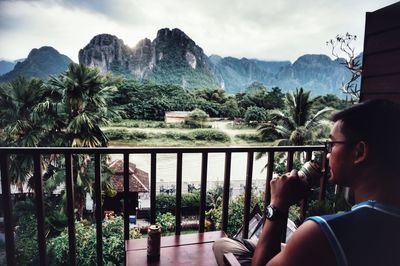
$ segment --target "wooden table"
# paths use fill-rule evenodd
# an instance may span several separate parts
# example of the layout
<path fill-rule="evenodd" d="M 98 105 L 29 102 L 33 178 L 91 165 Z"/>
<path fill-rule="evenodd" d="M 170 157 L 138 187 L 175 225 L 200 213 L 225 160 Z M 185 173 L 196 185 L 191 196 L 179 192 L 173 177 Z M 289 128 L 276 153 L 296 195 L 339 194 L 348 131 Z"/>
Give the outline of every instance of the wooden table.
<path fill-rule="evenodd" d="M 147 239 L 132 239 L 126 241 L 126 265 L 136 266 L 149 265 L 158 265 L 162 266 L 169 265 L 177 266 L 182 265 L 210 266 L 217 265 L 212 249 L 213 242 L 218 239 L 227 235 L 222 231 L 212 231 L 214 232 L 209 232 L 194 234 L 169 236 L 167 237 L 161 237 L 161 243 L 160 260 L 156 262 L 147 262 Z"/>

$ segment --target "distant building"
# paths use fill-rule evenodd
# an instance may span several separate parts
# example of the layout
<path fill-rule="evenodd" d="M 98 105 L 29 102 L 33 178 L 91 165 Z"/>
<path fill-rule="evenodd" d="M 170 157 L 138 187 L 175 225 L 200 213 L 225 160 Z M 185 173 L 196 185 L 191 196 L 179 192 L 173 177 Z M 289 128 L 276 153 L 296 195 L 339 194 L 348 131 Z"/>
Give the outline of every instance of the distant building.
<path fill-rule="evenodd" d="M 114 173 L 111 179 L 111 183 L 118 193 L 113 197 L 105 196 L 104 203 L 102 209 L 104 211 L 114 211 L 115 213 L 119 213 L 123 211 L 123 203 L 124 181 L 123 160 L 115 160 L 108 166 Z M 140 169 L 138 169 L 134 163 L 129 163 L 129 189 L 127 202 L 128 204 L 128 214 L 135 214 L 136 208 L 138 205 L 138 192 L 149 192 L 149 177 L 148 173 Z"/>
<path fill-rule="evenodd" d="M 170 112 L 165 112 L 165 122 L 168 123 L 179 123 L 184 122 L 185 118 L 187 117 L 190 112 L 186 111 L 174 111 Z"/>

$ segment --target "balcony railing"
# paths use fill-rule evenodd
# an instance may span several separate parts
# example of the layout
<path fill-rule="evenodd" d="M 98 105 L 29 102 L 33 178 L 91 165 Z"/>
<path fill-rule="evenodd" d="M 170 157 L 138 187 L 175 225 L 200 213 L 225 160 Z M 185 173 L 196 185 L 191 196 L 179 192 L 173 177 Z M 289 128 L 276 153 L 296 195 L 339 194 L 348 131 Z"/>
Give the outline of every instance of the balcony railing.
<path fill-rule="evenodd" d="M 124 202 L 128 198 L 129 186 L 129 156 L 135 154 L 149 154 L 151 163 L 150 174 L 150 223 L 156 223 L 156 186 L 157 154 L 176 154 L 176 216 L 175 234 L 181 234 L 182 184 L 182 155 L 188 153 L 196 153 L 201 154 L 201 175 L 199 221 L 199 232 L 205 232 L 206 195 L 208 159 L 210 153 L 225 153 L 222 213 L 222 230 L 226 231 L 228 226 L 228 216 L 232 153 L 247 153 L 245 184 L 245 196 L 243 214 L 243 236 L 247 237 L 249 229 L 249 220 L 254 158 L 255 153 L 262 152 L 267 154 L 267 164 L 264 208 L 268 205 L 270 198 L 269 182 L 272 178 L 275 158 L 277 153 L 286 153 L 286 170 L 293 169 L 294 154 L 301 151 L 305 156 L 305 160 L 310 160 L 313 156 L 313 152 L 321 152 L 323 169 L 327 166 L 324 146 L 289 146 L 285 147 L 214 147 L 174 148 L 62 148 L 58 147 L 34 148 L 12 148 L 0 147 L 0 165 L 3 202 L 7 265 L 16 265 L 15 253 L 14 232 L 12 221 L 12 208 L 10 184 L 10 178 L 8 172 L 8 167 L 10 156 L 18 154 L 33 156 L 33 175 L 35 182 L 35 190 L 39 257 L 41 265 L 47 265 L 46 248 L 46 240 L 44 224 L 45 215 L 44 206 L 43 182 L 41 165 L 42 155 L 57 154 L 65 157 L 65 168 L 69 243 L 69 265 L 76 265 L 76 249 L 75 226 L 73 169 L 72 156 L 78 154 L 88 154 L 94 156 L 95 174 L 94 180 L 95 188 L 95 213 L 97 241 L 97 265 L 103 265 L 101 190 L 101 154 L 122 154 L 124 165 Z M 324 199 L 327 171 L 325 173 L 320 180 L 320 189 L 319 198 Z M 129 226 L 128 215 L 124 215 L 124 240 L 129 239 Z M 128 206 L 124 203 L 124 214 L 128 213 Z M 302 208 L 302 217 L 304 220 L 305 208 Z"/>

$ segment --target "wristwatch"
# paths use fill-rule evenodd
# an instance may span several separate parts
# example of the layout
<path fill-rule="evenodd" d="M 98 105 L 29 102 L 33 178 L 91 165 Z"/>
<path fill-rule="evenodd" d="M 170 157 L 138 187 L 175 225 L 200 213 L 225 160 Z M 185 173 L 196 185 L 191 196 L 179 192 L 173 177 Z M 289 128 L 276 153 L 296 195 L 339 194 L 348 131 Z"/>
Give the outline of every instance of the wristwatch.
<path fill-rule="evenodd" d="M 267 219 L 272 221 L 281 220 L 287 219 L 288 215 L 287 213 L 280 210 L 276 208 L 275 209 L 272 205 L 268 205 L 265 214 L 265 216 Z"/>

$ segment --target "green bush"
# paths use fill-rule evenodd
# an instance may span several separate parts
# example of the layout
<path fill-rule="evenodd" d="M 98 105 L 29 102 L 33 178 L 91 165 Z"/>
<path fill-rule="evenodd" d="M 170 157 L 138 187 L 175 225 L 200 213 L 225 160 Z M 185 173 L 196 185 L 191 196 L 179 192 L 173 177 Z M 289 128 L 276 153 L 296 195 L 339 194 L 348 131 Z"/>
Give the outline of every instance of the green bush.
<path fill-rule="evenodd" d="M 159 213 L 166 213 L 168 212 L 175 213 L 175 208 L 176 204 L 175 203 L 176 199 L 175 198 L 175 194 L 159 193 L 156 196 L 156 208 Z M 184 208 L 192 211 L 193 212 L 197 212 L 200 205 L 200 194 L 199 190 L 191 193 L 182 193 L 182 208 Z"/>
<path fill-rule="evenodd" d="M 109 130 L 105 131 L 106 136 L 111 140 L 140 140 L 149 138 L 151 135 L 145 132 L 139 131 L 129 131 L 125 129 L 119 129 L 121 130 L 116 129 L 118 130 Z"/>
<path fill-rule="evenodd" d="M 196 140 L 211 141 L 228 142 L 230 141 L 230 137 L 225 133 L 219 130 L 211 129 L 207 129 L 199 130 L 201 129 L 197 130 L 194 130 L 189 133 L 189 135 L 193 137 Z"/>
<path fill-rule="evenodd" d="M 188 114 L 189 115 L 185 118 L 184 123 L 187 126 L 191 128 L 200 128 L 204 127 L 204 125 L 208 118 L 209 117 L 207 113 L 200 109 L 198 109 L 196 108 Z"/>
<path fill-rule="evenodd" d="M 265 108 L 255 106 L 251 106 L 246 110 L 245 115 L 245 117 L 244 118 L 246 122 L 261 122 L 266 120 L 267 116 L 267 112 Z"/>
<path fill-rule="evenodd" d="M 175 195 L 173 194 L 161 193 L 157 193 L 156 196 L 156 210 L 161 213 L 171 212 L 175 212 Z"/>
<path fill-rule="evenodd" d="M 156 221 L 156 223 L 160 225 L 162 230 L 162 234 L 165 235 L 169 232 L 173 232 L 175 229 L 175 216 L 169 212 L 162 214 L 157 216 Z"/>
<path fill-rule="evenodd" d="M 105 219 L 103 223 L 103 261 L 104 265 L 124 265 L 124 247 L 123 230 L 124 226 L 122 217 L 118 216 Z M 96 265 L 96 225 L 87 225 L 82 222 L 75 222 L 76 237 L 77 259 L 77 265 Z M 66 228 L 59 236 L 49 240 L 48 243 L 48 252 L 50 260 L 50 265 L 69 265 L 68 234 L 68 232 Z M 130 235 L 138 235 L 137 232 L 130 232 Z M 129 231 L 133 231 L 136 229 L 132 229 Z"/>
<path fill-rule="evenodd" d="M 215 230 L 221 230 L 222 222 L 222 207 L 217 207 L 219 208 L 213 208 L 209 210 L 205 213 L 206 217 L 206 219 L 210 221 L 210 222 L 213 226 Z"/>
<path fill-rule="evenodd" d="M 243 220 L 244 200 L 244 194 L 239 194 L 234 198 L 230 201 L 229 205 L 228 216 L 228 224 L 227 233 L 229 236 L 233 236 L 239 229 L 243 224 Z M 251 201 L 250 208 L 253 209 L 256 204 L 260 204 L 259 205 L 261 209 L 263 205 L 263 199 L 262 194 L 254 195 L 254 192 L 251 197 Z"/>
<path fill-rule="evenodd" d="M 140 140 L 149 138 L 148 134 L 146 132 L 138 131 L 132 131 L 127 134 L 127 139 L 130 140 Z"/>
<path fill-rule="evenodd" d="M 128 130 L 124 129 L 119 129 L 115 130 L 108 130 L 104 131 L 104 132 L 109 140 L 117 140 L 126 139 L 126 137 L 124 137 L 128 134 Z"/>
<path fill-rule="evenodd" d="M 17 265 L 38 265 L 39 263 L 38 245 L 37 238 L 37 230 L 36 219 L 34 215 L 27 215 L 22 218 L 18 220 L 16 228 L 16 242 L 15 242 Z"/>
<path fill-rule="evenodd" d="M 200 192 L 198 191 L 194 191 L 196 192 L 188 193 L 183 193 L 182 196 L 182 207 L 186 207 L 186 208 L 198 210 L 198 209 L 200 205 Z"/>
<path fill-rule="evenodd" d="M 166 132 L 166 133 L 162 135 L 165 136 L 167 138 L 177 140 L 187 140 L 191 141 L 195 139 L 187 133 L 175 132 Z"/>
<path fill-rule="evenodd" d="M 259 135 L 257 134 L 237 134 L 235 137 L 242 140 L 250 142 L 260 142 L 262 141 Z"/>

